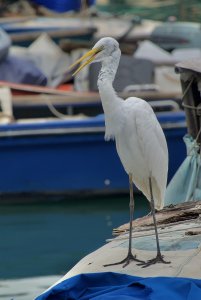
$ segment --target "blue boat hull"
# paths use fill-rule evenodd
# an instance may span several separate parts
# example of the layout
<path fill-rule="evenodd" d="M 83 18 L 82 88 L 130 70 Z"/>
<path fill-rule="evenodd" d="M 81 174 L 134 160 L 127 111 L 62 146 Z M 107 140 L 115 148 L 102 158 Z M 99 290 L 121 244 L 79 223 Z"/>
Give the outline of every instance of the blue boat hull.
<path fill-rule="evenodd" d="M 78 121 L 58 121 L 42 123 L 22 124 L 12 124 L 0 126 L 0 163 L 1 167 L 0 180 L 0 195 L 23 194 L 55 194 L 65 195 L 75 193 L 93 193 L 91 192 L 103 193 L 124 192 L 128 190 L 128 178 L 122 166 L 116 151 L 114 142 L 104 142 L 104 121 L 103 116 L 99 116 Z M 186 153 L 183 137 L 186 132 L 185 117 L 183 113 L 178 114 L 173 117 L 172 113 L 157 115 L 162 126 L 168 143 L 170 162 L 168 179 L 170 180 L 185 157 Z"/>

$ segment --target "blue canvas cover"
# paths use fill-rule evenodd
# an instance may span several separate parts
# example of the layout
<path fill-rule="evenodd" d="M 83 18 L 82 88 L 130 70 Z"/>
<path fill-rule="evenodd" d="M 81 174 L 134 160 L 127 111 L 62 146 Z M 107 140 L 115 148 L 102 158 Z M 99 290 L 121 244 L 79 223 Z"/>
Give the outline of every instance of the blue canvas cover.
<path fill-rule="evenodd" d="M 167 206 L 171 204 L 175 205 L 180 203 L 192 201 L 199 201 L 201 198 L 201 167 L 201 157 L 198 152 L 199 146 L 197 143 L 190 135 L 186 134 L 184 137 L 184 141 L 186 145 L 187 152 L 187 156 L 184 161 L 179 168 L 167 187 L 164 204 Z"/>
<path fill-rule="evenodd" d="M 103 272 L 101 273 L 90 273 L 77 275 L 58 284 L 48 291 L 35 299 L 40 300 L 76 300 L 74 299 L 86 300 L 90 299 L 97 300 L 141 300 L 201 300 L 201 280 L 196 279 L 184 278 L 161 277 L 145 278 L 137 277 L 124 274 L 109 272 Z"/>

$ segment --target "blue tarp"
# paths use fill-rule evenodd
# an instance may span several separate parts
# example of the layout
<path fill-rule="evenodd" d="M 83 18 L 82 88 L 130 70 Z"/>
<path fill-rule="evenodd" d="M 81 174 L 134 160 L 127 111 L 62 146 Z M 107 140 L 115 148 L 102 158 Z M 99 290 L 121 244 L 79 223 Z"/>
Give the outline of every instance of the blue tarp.
<path fill-rule="evenodd" d="M 82 5 L 82 1 L 80 0 L 50 0 L 52 1 L 46 0 L 32 0 L 32 2 L 36 2 L 35 3 L 46 7 L 57 12 L 59 12 L 74 11 L 72 10 L 78 11 L 80 10 Z M 89 5 L 91 5 L 95 4 L 95 0 L 91 0 L 87 1 Z"/>
<path fill-rule="evenodd" d="M 48 291 L 35 299 L 40 300 L 76 300 L 74 299 L 87 300 L 89 299 L 98 300 L 140 300 L 201 300 L 201 280 L 187 278 L 161 277 L 145 278 L 110 272 L 104 272 L 102 273 L 90 273 L 77 275 L 58 284 Z"/>

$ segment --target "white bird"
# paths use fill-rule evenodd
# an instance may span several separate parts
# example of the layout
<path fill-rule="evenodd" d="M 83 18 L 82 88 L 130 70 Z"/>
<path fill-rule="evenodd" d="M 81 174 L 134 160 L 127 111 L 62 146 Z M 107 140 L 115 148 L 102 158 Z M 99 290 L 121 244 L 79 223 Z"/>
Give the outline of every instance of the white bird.
<path fill-rule="evenodd" d="M 98 87 L 105 116 L 105 140 L 115 139 L 117 152 L 125 170 L 129 176 L 130 198 L 130 220 L 129 241 L 128 254 L 124 260 L 116 263 L 105 265 L 106 266 L 124 263 L 123 268 L 132 260 L 139 262 L 145 267 L 158 262 L 165 263 L 169 263 L 164 260 L 160 250 L 155 213 L 155 209 L 161 209 L 164 204 L 164 196 L 166 188 L 168 167 L 168 151 L 165 137 L 161 127 L 150 105 L 145 101 L 136 97 L 131 97 L 125 100 L 117 96 L 113 88 L 113 83 L 120 59 L 121 53 L 118 43 L 114 38 L 106 37 L 99 40 L 92 49 L 71 65 L 71 68 L 84 61 L 74 74 L 75 75 L 87 65 L 93 62 L 101 62 L 102 66 L 98 78 Z M 155 230 L 157 250 L 157 254 L 155 258 L 150 260 L 146 263 L 136 258 L 132 253 L 132 225 L 134 208 L 133 187 L 133 183 L 138 187 L 150 202 Z"/>

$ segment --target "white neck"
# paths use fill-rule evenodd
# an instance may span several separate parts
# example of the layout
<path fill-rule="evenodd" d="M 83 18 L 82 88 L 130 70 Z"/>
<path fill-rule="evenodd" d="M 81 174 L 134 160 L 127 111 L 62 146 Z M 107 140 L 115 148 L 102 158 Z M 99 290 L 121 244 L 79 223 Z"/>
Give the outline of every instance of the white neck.
<path fill-rule="evenodd" d="M 105 116 L 106 133 L 105 137 L 108 141 L 111 137 L 115 137 L 115 133 L 116 134 L 121 122 L 119 123 L 118 124 L 118 120 L 121 114 L 122 116 L 122 104 L 123 100 L 117 96 L 112 84 L 114 80 L 119 63 L 120 55 L 120 50 L 118 50 L 115 54 L 102 62 L 102 67 L 99 74 L 98 79 L 98 86 L 99 92 L 101 99 Z"/>

